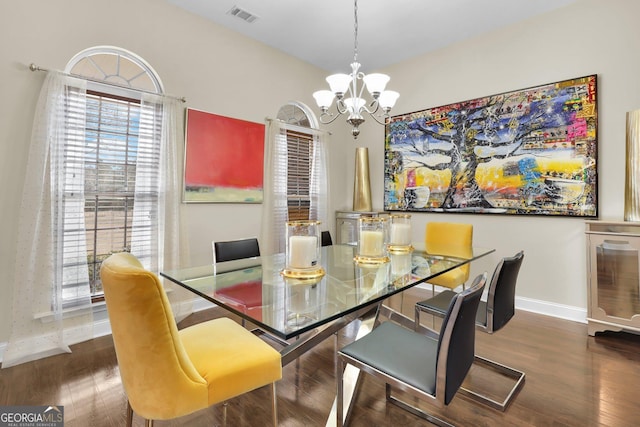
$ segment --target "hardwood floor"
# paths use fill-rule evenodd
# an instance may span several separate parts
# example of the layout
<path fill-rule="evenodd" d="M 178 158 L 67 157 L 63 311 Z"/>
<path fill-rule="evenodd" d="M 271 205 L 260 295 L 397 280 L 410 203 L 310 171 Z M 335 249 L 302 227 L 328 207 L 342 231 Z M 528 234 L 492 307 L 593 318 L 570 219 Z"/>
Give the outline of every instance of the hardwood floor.
<path fill-rule="evenodd" d="M 586 325 L 520 311 L 504 329 L 493 335 L 478 332 L 476 350 L 479 354 L 526 372 L 526 384 L 504 413 L 470 401 L 459 395 L 445 409 L 436 409 L 423 401 L 416 404 L 460 426 L 600 426 L 619 427 L 640 425 L 640 403 L 636 394 L 640 380 L 640 336 L 624 333 L 605 333 L 589 338 Z M 73 353 L 56 356 L 6 369 L 0 370 L 0 405 L 64 405 L 66 427 L 103 427 L 124 425 L 126 400 L 121 384 L 111 336 L 107 336 L 73 346 Z M 328 340 L 283 369 L 283 378 L 277 385 L 279 422 L 281 426 L 324 426 L 335 395 L 334 362 L 334 339 Z M 155 426 L 264 426 L 270 424 L 269 388 L 263 388 L 228 401 L 225 425 L 223 404 L 176 420 L 155 422 Z M 351 417 L 351 426 L 426 426 L 430 424 L 386 402 L 383 384 L 365 375 L 357 396 L 357 402 Z M 468 378 L 469 385 L 485 387 L 489 392 L 504 391 L 508 384 L 474 366 Z M 403 311 L 413 317 L 413 303 L 429 291 L 414 289 L 405 293 Z M 225 314 L 221 309 L 212 309 L 189 316 L 180 327 Z M 340 347 L 353 340 L 358 326 L 352 323 L 338 335 Z M 134 414 L 134 426 L 143 426 L 143 420 Z M 423 321 L 428 325 L 432 319 L 424 314 Z M 392 304 L 398 307 L 398 297 Z"/>

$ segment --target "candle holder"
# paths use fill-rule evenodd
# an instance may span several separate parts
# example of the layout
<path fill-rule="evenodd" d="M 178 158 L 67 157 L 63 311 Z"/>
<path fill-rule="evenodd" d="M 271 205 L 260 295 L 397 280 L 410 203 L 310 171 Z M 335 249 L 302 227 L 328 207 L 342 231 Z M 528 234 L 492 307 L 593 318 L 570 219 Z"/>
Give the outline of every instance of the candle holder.
<path fill-rule="evenodd" d="M 412 268 L 412 252 L 390 252 L 390 281 L 396 287 L 401 287 L 406 285 L 411 282 Z"/>
<path fill-rule="evenodd" d="M 357 249 L 357 254 L 354 259 L 358 264 L 379 264 L 389 262 L 389 258 L 387 255 L 388 227 L 388 219 L 385 217 L 361 217 L 359 220 L 359 233 Z"/>
<path fill-rule="evenodd" d="M 320 264 L 320 236 L 319 221 L 288 221 L 286 225 L 285 266 L 281 273 L 285 278 L 296 279 L 302 282 L 316 280 L 324 276 L 325 272 L 323 268 Z"/>
<path fill-rule="evenodd" d="M 315 279 L 315 283 L 311 283 L 309 278 L 303 284 L 297 279 L 290 279 L 285 277 L 286 289 L 286 299 L 287 321 L 287 326 L 302 326 L 312 321 L 317 320 L 319 305 L 319 293 L 318 284 L 321 279 Z"/>
<path fill-rule="evenodd" d="M 411 244 L 411 214 L 394 214 L 390 216 L 390 235 L 388 249 L 390 253 L 407 253 L 413 251 L 413 247 Z"/>
<path fill-rule="evenodd" d="M 356 275 L 355 279 L 356 289 L 356 299 L 359 301 L 366 301 L 378 295 L 384 289 L 388 287 L 389 283 L 389 263 L 371 264 L 372 263 L 362 264 L 358 263 L 355 270 Z"/>

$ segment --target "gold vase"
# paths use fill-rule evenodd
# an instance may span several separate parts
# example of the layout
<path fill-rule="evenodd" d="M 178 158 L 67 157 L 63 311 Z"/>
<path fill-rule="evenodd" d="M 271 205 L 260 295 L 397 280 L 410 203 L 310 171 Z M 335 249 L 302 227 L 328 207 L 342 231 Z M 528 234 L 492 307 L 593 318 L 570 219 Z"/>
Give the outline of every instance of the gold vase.
<path fill-rule="evenodd" d="M 362 147 L 356 148 L 355 171 L 354 185 L 353 206 L 353 211 L 360 212 L 371 212 L 372 209 L 369 171 L 368 148 Z"/>
<path fill-rule="evenodd" d="M 636 110 L 627 113 L 626 118 L 626 163 L 625 194 L 624 221 L 640 221 L 640 110 Z"/>

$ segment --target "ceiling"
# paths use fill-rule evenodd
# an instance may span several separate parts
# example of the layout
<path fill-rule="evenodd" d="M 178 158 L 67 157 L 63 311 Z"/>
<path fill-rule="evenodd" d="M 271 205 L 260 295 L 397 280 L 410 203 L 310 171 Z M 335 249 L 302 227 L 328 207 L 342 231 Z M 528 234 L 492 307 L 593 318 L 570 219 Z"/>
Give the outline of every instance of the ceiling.
<path fill-rule="evenodd" d="M 581 0 L 361 0 L 358 4 L 358 59 L 365 73 L 396 63 L 499 28 L 504 27 Z M 230 29 L 243 34 L 331 72 L 349 72 L 354 55 L 354 3 L 347 0 L 165 0 L 175 5 Z M 228 13 L 234 6 L 257 17 L 251 24 Z"/>

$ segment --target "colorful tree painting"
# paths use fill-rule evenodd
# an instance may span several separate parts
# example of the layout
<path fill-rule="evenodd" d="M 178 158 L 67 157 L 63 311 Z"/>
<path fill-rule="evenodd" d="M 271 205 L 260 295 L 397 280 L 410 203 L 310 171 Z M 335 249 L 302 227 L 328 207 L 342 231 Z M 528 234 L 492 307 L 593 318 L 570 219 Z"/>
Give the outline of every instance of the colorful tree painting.
<path fill-rule="evenodd" d="M 597 184 L 596 163 L 597 137 L 596 76 L 593 75 L 501 94 L 392 117 L 386 128 L 385 149 L 385 210 L 580 216 L 597 217 Z"/>

